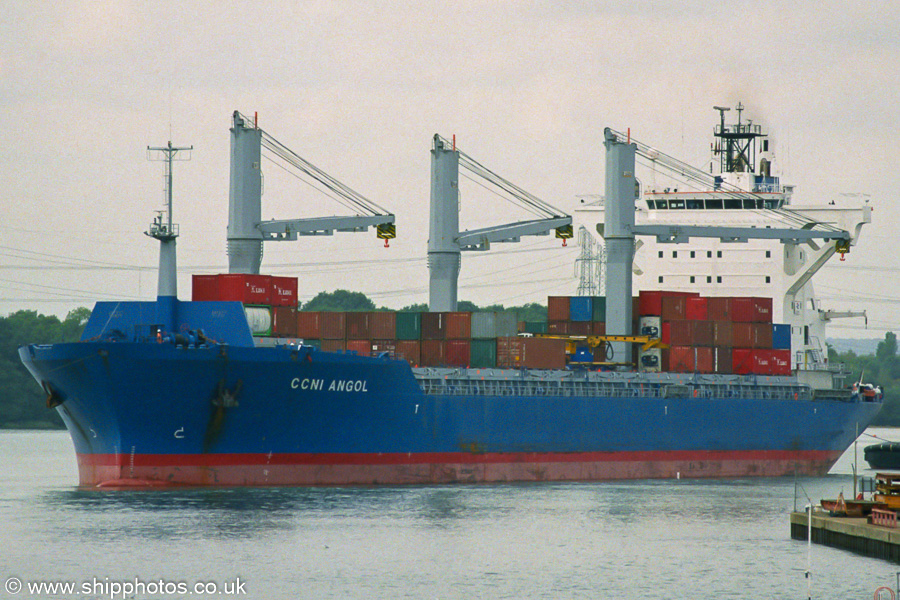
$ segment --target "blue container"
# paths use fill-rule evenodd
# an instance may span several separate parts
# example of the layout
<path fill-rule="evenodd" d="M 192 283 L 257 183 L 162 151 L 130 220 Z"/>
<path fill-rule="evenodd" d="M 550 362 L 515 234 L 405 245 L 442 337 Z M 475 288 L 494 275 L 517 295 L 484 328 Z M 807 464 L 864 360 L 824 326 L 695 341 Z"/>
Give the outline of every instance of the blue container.
<path fill-rule="evenodd" d="M 593 307 L 592 298 L 586 296 L 582 297 L 570 297 L 570 311 L 569 320 L 575 322 L 589 322 L 593 320 Z"/>
<path fill-rule="evenodd" d="M 791 350 L 791 327 L 787 324 L 773 324 L 772 347 L 778 350 Z"/>

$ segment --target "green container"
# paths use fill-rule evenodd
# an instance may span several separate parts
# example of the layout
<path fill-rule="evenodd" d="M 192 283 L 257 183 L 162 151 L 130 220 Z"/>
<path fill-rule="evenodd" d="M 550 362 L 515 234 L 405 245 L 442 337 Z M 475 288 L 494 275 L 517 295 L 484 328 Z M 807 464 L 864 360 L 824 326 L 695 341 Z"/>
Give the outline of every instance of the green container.
<path fill-rule="evenodd" d="M 419 340 L 421 337 L 421 313 L 417 312 L 396 312 L 396 340 Z"/>
<path fill-rule="evenodd" d="M 592 321 L 595 322 L 606 322 L 606 298 L 602 296 L 593 297 L 592 302 L 592 314 L 593 312 Z"/>
<path fill-rule="evenodd" d="M 525 322 L 525 333 L 538 334 L 544 334 L 548 333 L 548 323 L 545 321 L 540 321 L 536 322 Z"/>
<path fill-rule="evenodd" d="M 474 368 L 491 368 L 496 367 L 497 353 L 496 340 L 472 340 L 470 347 L 470 366 Z"/>

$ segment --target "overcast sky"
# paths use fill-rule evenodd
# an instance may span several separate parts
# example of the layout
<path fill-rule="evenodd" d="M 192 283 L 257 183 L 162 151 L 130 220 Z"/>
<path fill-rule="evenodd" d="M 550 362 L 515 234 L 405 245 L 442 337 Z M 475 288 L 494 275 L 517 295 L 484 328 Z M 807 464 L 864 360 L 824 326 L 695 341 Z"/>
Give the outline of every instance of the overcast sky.
<path fill-rule="evenodd" d="M 0 315 L 24 308 L 60 315 L 98 299 L 149 299 L 155 296 L 158 243 L 142 234 L 163 202 L 163 165 L 147 161 L 147 145 L 194 145 L 191 161 L 175 164 L 175 220 L 179 225 L 179 293 L 190 298 L 190 273 L 225 272 L 231 112 L 259 113 L 259 126 L 302 156 L 397 215 L 398 237 L 387 250 L 372 232 L 266 245 L 263 271 L 300 276 L 301 300 L 339 288 L 361 291 L 389 308 L 427 300 L 426 250 L 430 147 L 433 134 L 452 135 L 469 155 L 553 205 L 571 212 L 579 195 L 603 193 L 602 128 L 630 129 L 635 137 L 699 166 L 706 161 L 716 105 L 742 104 L 777 139 L 784 180 L 798 185 L 795 199 L 826 200 L 840 193 L 869 194 L 875 218 L 845 262 L 831 261 L 815 280 L 828 308 L 869 310 L 869 330 L 857 321 L 830 328 L 832 337 L 882 336 L 898 324 L 900 294 L 891 282 L 900 273 L 897 144 L 900 133 L 900 19 L 895 4 L 886 2 L 337 2 L 3 2 L 2 37 L 2 211 L 0 221 Z M 574 248 L 562 248 L 554 238 L 536 237 L 488 254 L 464 254 L 459 297 L 481 303 L 517 304 L 575 292 Z M 264 219 L 346 213 L 343 208 L 265 163 Z M 462 228 L 475 228 L 528 216 L 465 180 L 461 183 Z"/>

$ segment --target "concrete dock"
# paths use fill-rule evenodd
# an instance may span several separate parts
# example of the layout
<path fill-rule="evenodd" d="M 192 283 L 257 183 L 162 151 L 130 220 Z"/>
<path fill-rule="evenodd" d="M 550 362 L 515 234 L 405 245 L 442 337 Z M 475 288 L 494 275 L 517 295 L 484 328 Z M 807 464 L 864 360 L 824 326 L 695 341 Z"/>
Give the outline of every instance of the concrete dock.
<path fill-rule="evenodd" d="M 895 528 L 869 524 L 865 518 L 832 517 L 825 513 L 814 512 L 812 518 L 812 542 L 853 552 L 858 554 L 890 561 L 896 563 L 900 563 L 900 528 Z M 792 539 L 807 541 L 808 535 L 808 524 L 806 512 L 792 512 L 790 518 Z"/>

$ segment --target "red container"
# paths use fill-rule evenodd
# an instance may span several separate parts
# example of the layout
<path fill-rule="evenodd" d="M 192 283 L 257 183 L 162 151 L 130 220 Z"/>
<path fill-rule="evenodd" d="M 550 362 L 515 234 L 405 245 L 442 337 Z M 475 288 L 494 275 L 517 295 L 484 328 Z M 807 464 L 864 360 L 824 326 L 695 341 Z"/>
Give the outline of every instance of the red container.
<path fill-rule="evenodd" d="M 690 346 L 676 346 L 672 345 L 669 350 L 669 369 L 674 372 L 694 372 L 694 348 Z"/>
<path fill-rule="evenodd" d="M 396 340 L 373 340 L 371 343 L 371 356 L 378 356 L 383 353 L 387 353 L 389 357 L 396 358 Z"/>
<path fill-rule="evenodd" d="M 322 332 L 323 312 L 312 312 L 298 311 L 297 315 L 296 336 L 305 339 L 318 339 L 322 338 Z"/>
<path fill-rule="evenodd" d="M 664 292 L 655 290 L 643 290 L 639 292 L 638 300 L 639 308 L 639 316 L 660 316 L 662 310 L 661 303 Z"/>
<path fill-rule="evenodd" d="M 773 362 L 773 374 L 781 376 L 790 376 L 792 372 L 791 365 L 791 350 L 772 350 L 771 355 Z"/>
<path fill-rule="evenodd" d="M 587 336 L 592 335 L 593 330 L 592 323 L 593 322 L 571 321 L 568 324 L 568 335 Z"/>
<path fill-rule="evenodd" d="M 355 352 L 359 355 L 369 357 L 372 353 L 372 344 L 369 340 L 352 339 L 346 341 L 346 350 Z"/>
<path fill-rule="evenodd" d="M 471 312 L 449 312 L 444 315 L 446 315 L 446 339 L 451 340 L 467 340 L 471 338 Z"/>
<path fill-rule="evenodd" d="M 755 341 L 754 330 L 752 324 L 748 322 L 736 322 L 732 324 L 733 346 L 735 348 L 743 348 L 750 349 L 755 347 Z"/>
<path fill-rule="evenodd" d="M 192 279 L 192 300 L 197 301 L 236 301 L 251 305 L 271 305 L 271 278 L 265 275 L 247 274 L 219 274 L 217 275 L 194 275 Z"/>
<path fill-rule="evenodd" d="M 711 347 L 715 345 L 715 338 L 714 323 L 711 321 L 702 321 L 685 321 L 692 324 L 693 333 L 692 335 L 694 346 Z"/>
<path fill-rule="evenodd" d="M 665 321 L 685 320 L 686 297 L 682 296 L 664 296 L 661 300 L 661 318 Z"/>
<path fill-rule="evenodd" d="M 471 361 L 471 342 L 468 340 L 454 339 L 452 340 L 447 340 L 445 348 L 446 354 L 446 364 L 449 366 L 464 367 L 468 367 Z"/>
<path fill-rule="evenodd" d="M 720 374 L 729 374 L 733 373 L 732 358 L 732 349 L 729 347 L 713 347 L 714 361 L 714 372 Z"/>
<path fill-rule="evenodd" d="M 421 314 L 421 331 L 423 340 L 441 340 L 446 339 L 446 313 L 434 312 L 429 312 Z M 423 365 L 425 359 L 424 346 L 423 348 Z M 434 365 L 425 365 L 429 367 Z"/>
<path fill-rule="evenodd" d="M 570 314 L 570 302 L 569 297 L 565 296 L 558 297 L 550 296 L 548 299 L 548 321 L 568 321 Z"/>
<path fill-rule="evenodd" d="M 715 321 L 713 324 L 713 345 L 719 347 L 733 347 L 733 323 L 726 321 Z"/>
<path fill-rule="evenodd" d="M 371 339 L 369 320 L 370 313 L 366 312 L 345 312 L 346 332 L 346 338 L 349 340 L 367 340 Z"/>
<path fill-rule="evenodd" d="M 685 318 L 689 320 L 695 320 L 704 321 L 708 319 L 708 299 L 703 297 L 687 297 L 685 300 Z"/>
<path fill-rule="evenodd" d="M 346 341 L 342 339 L 321 339 L 321 350 L 326 351 L 333 352 L 342 351 L 346 350 Z"/>
<path fill-rule="evenodd" d="M 662 322 L 660 328 L 660 339 L 663 344 L 671 345 L 671 322 Z"/>
<path fill-rule="evenodd" d="M 276 306 L 273 310 L 273 332 L 275 336 L 282 337 L 297 337 L 297 312 L 295 307 L 289 306 Z"/>
<path fill-rule="evenodd" d="M 754 298 L 750 298 L 751 304 L 751 318 L 753 322 L 760 323 L 772 323 L 773 305 L 772 298 L 752 297 Z"/>
<path fill-rule="evenodd" d="M 602 336 L 606 335 L 606 327 L 605 322 L 592 322 L 592 329 L 591 333 L 594 335 Z"/>
<path fill-rule="evenodd" d="M 754 313 L 753 302 L 751 298 L 747 297 L 733 297 L 731 300 L 731 311 L 732 321 L 736 323 L 746 323 L 753 322 Z"/>
<path fill-rule="evenodd" d="M 753 356 L 752 360 L 753 364 L 753 373 L 759 375 L 774 375 L 774 370 L 775 366 L 771 350 L 753 350 Z"/>
<path fill-rule="evenodd" d="M 706 374 L 715 373 L 715 358 L 713 348 L 709 347 L 704 347 L 694 346 L 695 355 L 694 358 L 696 372 Z"/>
<path fill-rule="evenodd" d="M 570 323 L 567 321 L 548 321 L 548 327 L 547 331 L 549 334 L 566 335 L 569 333 L 569 327 Z"/>
<path fill-rule="evenodd" d="M 369 327 L 370 333 L 373 339 L 387 340 L 396 338 L 396 313 L 392 311 L 380 311 L 369 313 Z"/>
<path fill-rule="evenodd" d="M 541 369 L 565 369 L 565 340 L 544 338 L 497 337 L 497 366 L 504 368 L 516 368 L 523 367 Z"/>
<path fill-rule="evenodd" d="M 431 366 L 435 367 L 446 366 L 446 342 L 443 340 L 423 340 L 421 343 L 421 366 Z"/>
<path fill-rule="evenodd" d="M 750 324 L 753 330 L 753 334 L 754 348 L 761 349 L 772 349 L 772 327 L 771 323 L 766 323 L 758 322 Z"/>
<path fill-rule="evenodd" d="M 734 348 L 732 351 L 732 365 L 734 373 L 743 375 L 753 373 L 755 364 L 754 361 L 754 350 L 747 348 Z"/>
<path fill-rule="evenodd" d="M 731 306 L 731 299 L 726 297 L 712 297 L 707 299 L 707 319 L 713 321 L 721 321 L 728 322 L 732 321 Z"/>
<path fill-rule="evenodd" d="M 664 342 L 674 346 L 690 346 L 694 345 L 693 334 L 693 322 L 684 320 L 669 321 L 669 342 Z"/>
<path fill-rule="evenodd" d="M 287 306 L 296 308 L 298 299 L 298 281 L 296 277 L 289 277 L 271 276 L 271 301 L 273 306 Z"/>
<path fill-rule="evenodd" d="M 421 343 L 417 340 L 397 340 L 395 347 L 395 358 L 405 360 L 414 366 L 418 366 L 421 362 Z"/>
<path fill-rule="evenodd" d="M 321 339 L 326 340 L 341 340 L 346 339 L 346 320 L 345 313 L 341 312 L 321 312 Z"/>

